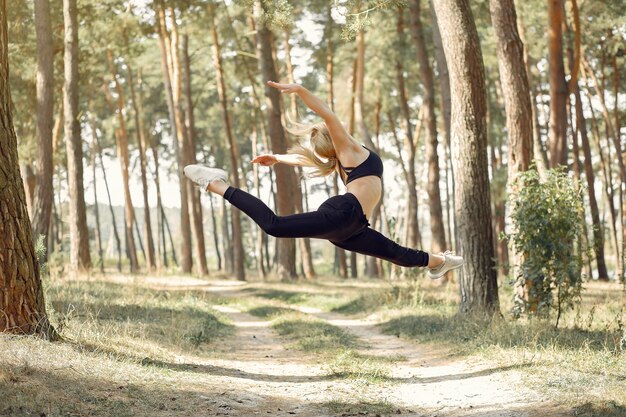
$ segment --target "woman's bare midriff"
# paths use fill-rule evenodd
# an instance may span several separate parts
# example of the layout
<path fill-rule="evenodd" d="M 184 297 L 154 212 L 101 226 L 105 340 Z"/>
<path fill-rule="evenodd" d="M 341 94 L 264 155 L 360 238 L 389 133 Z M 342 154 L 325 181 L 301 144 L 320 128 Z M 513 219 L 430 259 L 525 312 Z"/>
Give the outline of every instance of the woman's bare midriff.
<path fill-rule="evenodd" d="M 347 185 L 347 191 L 355 196 L 359 201 L 366 217 L 369 220 L 374 209 L 381 197 L 382 189 L 382 184 L 380 178 L 372 175 L 356 179 L 351 182 Z"/>

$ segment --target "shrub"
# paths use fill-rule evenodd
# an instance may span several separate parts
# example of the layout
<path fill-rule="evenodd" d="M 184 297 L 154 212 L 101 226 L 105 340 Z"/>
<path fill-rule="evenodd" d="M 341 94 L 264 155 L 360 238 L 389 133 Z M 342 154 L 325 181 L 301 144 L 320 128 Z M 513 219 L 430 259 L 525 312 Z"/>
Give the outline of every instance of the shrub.
<path fill-rule="evenodd" d="M 535 168 L 519 175 L 518 192 L 512 196 L 512 231 L 508 237 L 520 259 L 516 272 L 516 283 L 523 291 L 517 291 L 514 313 L 518 316 L 524 312 L 549 317 L 551 309 L 555 309 L 557 313 L 556 326 L 564 309 L 573 307 L 580 298 L 582 280 L 581 276 L 582 254 L 577 244 L 581 238 L 583 217 L 582 192 L 572 179 L 560 170 L 548 170 L 545 177 L 541 179 Z"/>

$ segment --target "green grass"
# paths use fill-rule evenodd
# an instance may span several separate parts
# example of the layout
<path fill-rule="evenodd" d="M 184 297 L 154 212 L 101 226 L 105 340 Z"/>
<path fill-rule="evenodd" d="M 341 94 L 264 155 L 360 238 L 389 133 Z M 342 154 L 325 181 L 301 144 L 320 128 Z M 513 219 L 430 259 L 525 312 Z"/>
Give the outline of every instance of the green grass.
<path fill-rule="evenodd" d="M 103 345 L 105 349 L 116 349 L 122 351 L 126 348 L 135 348 L 141 345 L 165 347 L 175 349 L 198 348 L 216 338 L 223 338 L 232 332 L 232 326 L 223 315 L 209 307 L 213 303 L 210 294 L 200 291 L 185 290 L 181 291 L 152 290 L 147 288 L 103 282 L 74 281 L 61 283 L 52 282 L 47 289 L 49 313 L 53 322 L 59 322 L 58 326 L 65 338 L 93 346 Z M 109 339 L 113 339 L 117 342 L 112 346 Z"/>
<path fill-rule="evenodd" d="M 272 323 L 272 327 L 281 335 L 293 341 L 293 347 L 306 352 L 331 353 L 341 349 L 352 348 L 357 347 L 357 341 L 355 337 L 341 329 L 326 322 L 301 313 L 292 313 L 279 316 Z"/>
<path fill-rule="evenodd" d="M 348 417 L 357 416 L 388 416 L 400 414 L 403 414 L 411 411 L 402 409 L 387 401 L 374 401 L 367 399 L 361 399 L 353 402 L 348 402 L 341 400 L 332 400 L 323 404 L 329 411 L 337 415 Z"/>
<path fill-rule="evenodd" d="M 623 290 L 616 286 L 609 290 L 603 284 L 591 283 L 583 294 L 582 302 L 578 309 L 567 313 L 558 329 L 554 327 L 554 320 L 528 319 L 515 320 L 508 313 L 511 303 L 511 288 L 503 287 L 500 292 L 502 318 L 489 321 L 465 315 L 458 314 L 455 296 L 438 302 L 436 298 L 445 296 L 446 290 L 437 295 L 441 288 L 428 283 L 416 289 L 408 286 L 406 291 L 414 295 L 412 300 L 377 307 L 374 302 L 364 303 L 366 310 L 379 312 L 381 330 L 387 334 L 409 338 L 420 343 L 430 344 L 460 357 L 475 357 L 484 362 L 490 362 L 506 368 L 516 368 L 521 372 L 526 384 L 574 406 L 584 398 L 595 407 L 623 410 L 626 405 L 626 346 L 626 296 Z M 596 415 L 587 410 L 587 415 Z M 381 299 L 391 296 L 381 295 Z"/>

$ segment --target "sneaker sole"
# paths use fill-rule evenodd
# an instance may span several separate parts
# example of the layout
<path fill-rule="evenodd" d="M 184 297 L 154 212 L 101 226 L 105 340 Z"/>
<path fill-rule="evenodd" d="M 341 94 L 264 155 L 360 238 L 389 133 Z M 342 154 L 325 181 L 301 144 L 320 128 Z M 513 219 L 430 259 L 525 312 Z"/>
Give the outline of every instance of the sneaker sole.
<path fill-rule="evenodd" d="M 449 272 L 457 269 L 463 266 L 464 265 L 464 261 L 460 264 L 455 266 L 441 271 L 436 273 L 431 273 L 430 271 L 426 274 L 432 279 L 437 279 Z"/>

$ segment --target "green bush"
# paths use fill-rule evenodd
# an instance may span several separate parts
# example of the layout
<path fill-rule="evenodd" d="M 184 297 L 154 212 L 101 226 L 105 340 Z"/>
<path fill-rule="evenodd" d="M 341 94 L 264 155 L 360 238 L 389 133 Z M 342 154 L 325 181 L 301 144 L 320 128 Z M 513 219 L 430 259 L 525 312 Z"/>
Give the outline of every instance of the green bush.
<path fill-rule="evenodd" d="M 549 170 L 542 179 L 534 168 L 518 176 L 518 184 L 519 191 L 512 196 L 512 216 L 513 232 L 507 236 L 515 250 L 521 257 L 520 265 L 516 269 L 516 282 L 524 291 L 517 291 L 514 312 L 518 316 L 524 312 L 541 316 L 549 317 L 551 310 L 557 310 L 556 327 L 564 308 L 572 308 L 580 300 L 582 255 L 578 244 L 582 234 L 583 210 L 582 205 L 583 197 L 582 193 L 573 180 L 560 170 Z"/>

